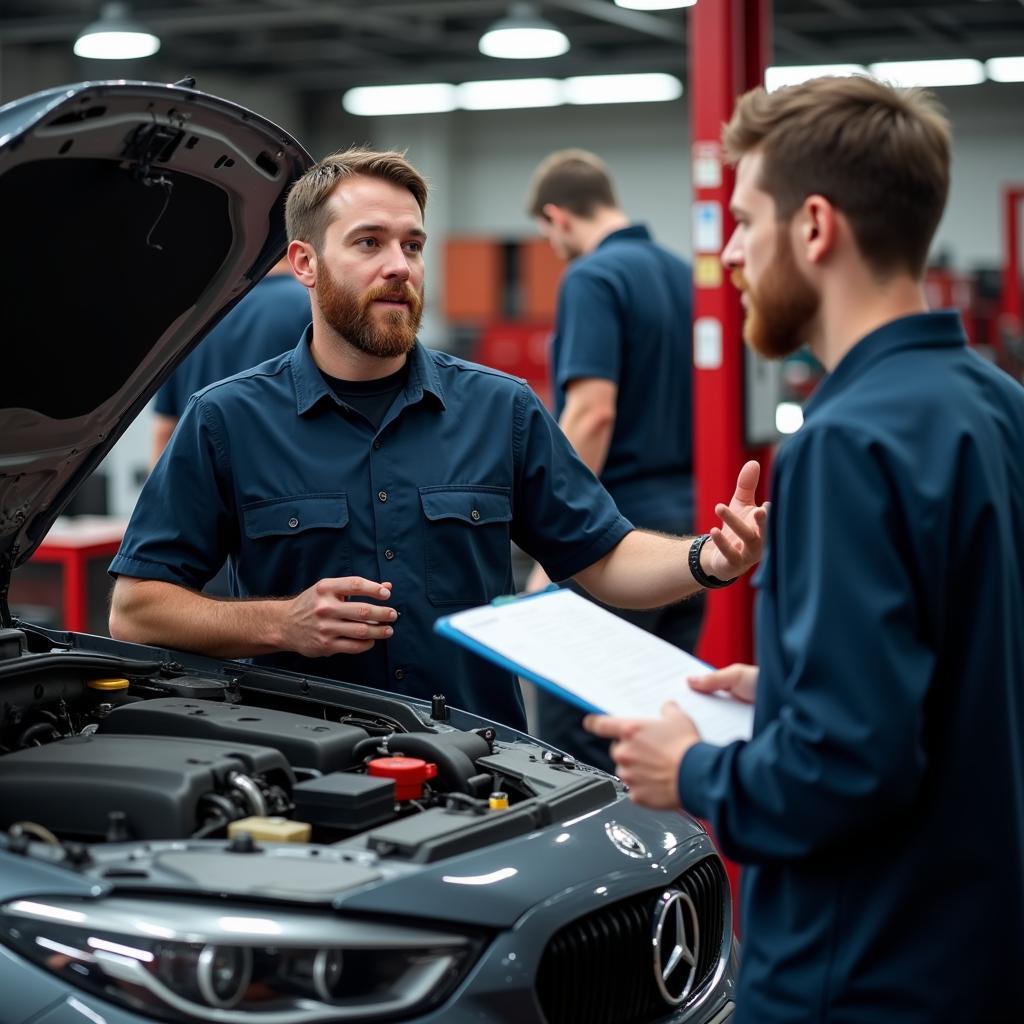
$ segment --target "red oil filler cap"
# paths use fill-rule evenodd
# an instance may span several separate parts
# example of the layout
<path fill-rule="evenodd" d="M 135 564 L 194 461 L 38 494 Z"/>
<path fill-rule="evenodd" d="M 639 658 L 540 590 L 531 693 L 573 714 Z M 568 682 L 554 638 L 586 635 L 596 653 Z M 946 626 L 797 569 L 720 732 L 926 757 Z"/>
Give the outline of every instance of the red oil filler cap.
<path fill-rule="evenodd" d="M 437 777 L 437 765 L 417 758 L 397 756 L 371 760 L 368 764 L 368 775 L 393 779 L 395 783 L 395 795 L 397 800 L 404 801 L 422 798 L 424 782 Z"/>

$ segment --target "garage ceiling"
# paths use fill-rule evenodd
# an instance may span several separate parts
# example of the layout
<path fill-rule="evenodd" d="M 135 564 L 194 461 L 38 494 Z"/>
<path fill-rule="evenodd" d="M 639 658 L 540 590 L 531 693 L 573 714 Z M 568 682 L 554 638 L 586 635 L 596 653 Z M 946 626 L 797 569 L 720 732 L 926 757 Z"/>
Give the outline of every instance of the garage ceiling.
<path fill-rule="evenodd" d="M 557 77 L 595 73 L 685 70 L 685 11 L 644 13 L 617 8 L 611 0 L 540 0 L 541 12 L 570 36 L 572 48 L 565 56 L 543 61 L 501 61 L 480 56 L 477 38 L 490 23 L 507 12 L 507 0 L 134 0 L 132 13 L 162 38 L 162 51 L 132 70 L 141 77 L 171 80 L 192 74 L 202 83 L 203 72 L 260 76 L 300 93 L 333 92 L 358 84 L 464 80 L 542 75 Z M 774 29 L 776 63 L 787 64 L 1024 55 L 1024 0 L 775 0 Z M 0 57 L 11 48 L 70 48 L 79 30 L 99 14 L 96 0 L 4 0 L 0 6 Z M 83 62 L 83 77 L 98 77 L 97 62 Z"/>

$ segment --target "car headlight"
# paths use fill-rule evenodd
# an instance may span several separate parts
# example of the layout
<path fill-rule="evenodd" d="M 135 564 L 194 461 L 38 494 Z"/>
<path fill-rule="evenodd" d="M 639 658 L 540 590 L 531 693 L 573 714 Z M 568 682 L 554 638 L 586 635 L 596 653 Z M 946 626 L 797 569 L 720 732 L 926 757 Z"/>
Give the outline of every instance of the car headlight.
<path fill-rule="evenodd" d="M 383 1015 L 393 1018 L 420 1012 L 441 1002 L 465 974 L 482 947 L 482 937 L 330 916 L 324 913 L 142 899 L 114 898 L 93 901 L 73 898 L 20 899 L 0 907 L 0 939 L 12 949 L 70 983 L 148 1016 L 175 1022 L 196 1020 L 218 1024 L 305 1024 L 324 1021 L 371 1020 Z"/>

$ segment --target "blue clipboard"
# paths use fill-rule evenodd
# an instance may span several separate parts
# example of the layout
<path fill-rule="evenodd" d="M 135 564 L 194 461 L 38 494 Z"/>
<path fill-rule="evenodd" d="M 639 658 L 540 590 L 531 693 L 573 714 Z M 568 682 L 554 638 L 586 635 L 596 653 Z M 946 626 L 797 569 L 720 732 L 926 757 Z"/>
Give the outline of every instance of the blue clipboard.
<path fill-rule="evenodd" d="M 659 718 L 666 701 L 674 701 L 690 716 L 707 742 L 724 744 L 751 738 L 754 707 L 723 694 L 697 694 L 684 685 L 684 675 L 712 671 L 705 663 L 570 590 L 556 587 L 531 595 L 498 599 L 490 604 L 459 611 L 435 621 L 435 631 L 477 655 L 528 680 L 584 712 L 606 713 L 629 718 Z M 550 616 L 547 608 L 521 606 L 550 599 Z"/>
<path fill-rule="evenodd" d="M 564 689 L 555 682 L 531 670 L 462 632 L 451 623 L 451 616 L 444 616 L 435 621 L 434 628 L 435 632 L 455 642 L 477 655 L 517 675 L 529 680 L 550 693 L 587 713 L 606 714 L 606 710 L 587 702 L 573 693 Z M 534 600 L 558 592 L 563 589 L 552 583 L 542 590 L 528 594 L 509 595 L 496 598 L 490 604 L 497 606 L 511 602 Z"/>

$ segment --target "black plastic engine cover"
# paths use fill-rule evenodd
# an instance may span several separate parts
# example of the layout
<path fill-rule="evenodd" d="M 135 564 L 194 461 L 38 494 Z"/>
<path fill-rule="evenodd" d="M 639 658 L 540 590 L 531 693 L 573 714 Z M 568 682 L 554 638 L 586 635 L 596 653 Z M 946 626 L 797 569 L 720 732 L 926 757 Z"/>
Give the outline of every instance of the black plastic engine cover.
<path fill-rule="evenodd" d="M 114 709 L 99 725 L 99 733 L 190 737 L 199 739 L 256 744 L 280 751 L 292 766 L 315 769 L 325 775 L 353 767 L 355 746 L 369 735 L 358 727 L 315 719 L 292 713 L 196 699 L 172 697 L 149 700 Z"/>
<path fill-rule="evenodd" d="M 74 737 L 0 757 L 0 829 L 25 819 L 43 825 L 59 835 L 99 839 L 106 834 L 110 811 L 125 812 L 128 835 L 134 839 L 186 838 L 199 827 L 199 800 L 204 794 L 227 792 L 230 774 L 260 775 L 289 794 L 295 780 L 285 759 L 277 750 L 250 745 L 207 742 L 173 737 L 96 735 Z"/>

